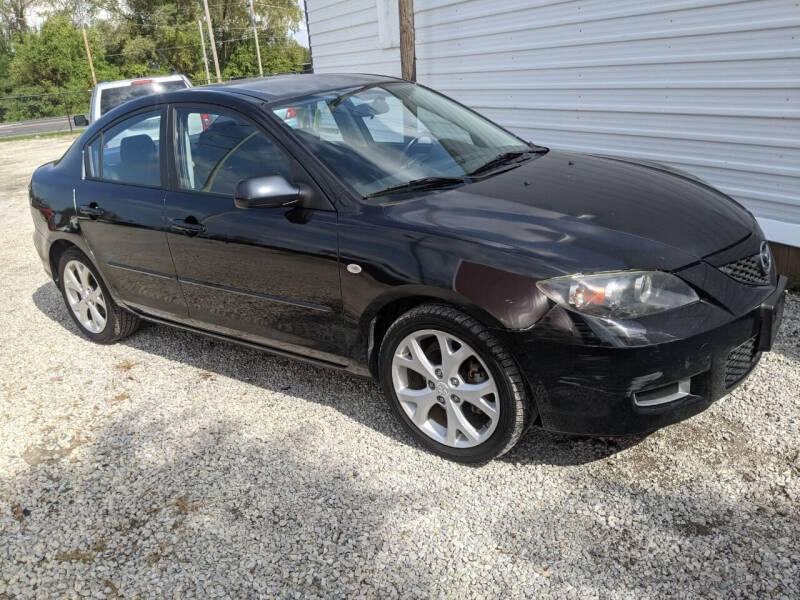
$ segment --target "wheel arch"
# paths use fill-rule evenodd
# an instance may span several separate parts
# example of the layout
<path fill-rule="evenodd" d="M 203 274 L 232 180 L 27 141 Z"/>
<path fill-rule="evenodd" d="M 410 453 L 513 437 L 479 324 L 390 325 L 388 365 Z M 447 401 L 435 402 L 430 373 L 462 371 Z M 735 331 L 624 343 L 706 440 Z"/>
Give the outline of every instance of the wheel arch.
<path fill-rule="evenodd" d="M 60 279 L 59 266 L 60 259 L 63 254 L 71 248 L 76 248 L 85 253 L 78 245 L 71 241 L 63 238 L 54 241 L 51 245 L 49 251 L 49 261 L 53 280 L 58 284 Z"/>
<path fill-rule="evenodd" d="M 378 375 L 378 355 L 381 343 L 387 330 L 400 315 L 424 303 L 431 302 L 449 305 L 473 317 L 489 328 L 496 329 L 504 328 L 503 324 L 488 312 L 454 291 L 424 286 L 410 285 L 394 288 L 371 302 L 365 310 L 360 320 L 362 330 L 367 340 L 367 362 L 370 373 L 377 379 Z"/>

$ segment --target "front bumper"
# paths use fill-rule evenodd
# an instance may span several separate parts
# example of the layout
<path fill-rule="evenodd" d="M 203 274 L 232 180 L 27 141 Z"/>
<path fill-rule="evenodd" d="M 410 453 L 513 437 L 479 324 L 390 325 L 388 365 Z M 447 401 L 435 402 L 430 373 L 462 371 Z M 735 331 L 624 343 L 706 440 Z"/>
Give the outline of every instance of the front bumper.
<path fill-rule="evenodd" d="M 781 277 L 775 290 L 759 307 L 742 316 L 704 333 L 668 342 L 629 348 L 578 345 L 552 340 L 544 340 L 531 333 L 511 333 L 509 342 L 534 393 L 544 429 L 567 433 L 596 435 L 623 435 L 647 432 L 683 420 L 700 412 L 725 395 L 743 381 L 757 363 L 762 352 L 771 348 L 782 318 L 786 277 Z"/>

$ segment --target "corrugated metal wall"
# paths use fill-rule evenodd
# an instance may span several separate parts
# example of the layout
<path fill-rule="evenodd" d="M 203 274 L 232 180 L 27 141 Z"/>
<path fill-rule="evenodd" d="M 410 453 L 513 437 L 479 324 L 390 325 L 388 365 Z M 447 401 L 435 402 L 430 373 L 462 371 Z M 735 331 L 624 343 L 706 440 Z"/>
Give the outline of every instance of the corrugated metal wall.
<path fill-rule="evenodd" d="M 796 0 L 733 1 L 729 0 L 474 0 L 466 2 L 447 0 L 415 0 L 417 79 L 457 99 L 525 137 L 545 145 L 589 152 L 641 157 L 671 164 L 700 176 L 745 204 L 758 216 L 769 238 L 800 247 L 800 7 Z M 326 6 L 324 0 L 309 0 L 309 22 L 314 63 L 316 71 L 356 70 L 399 74 L 398 50 L 376 49 L 378 0 L 350 2 Z M 327 22 L 318 18 L 328 10 Z"/>
<path fill-rule="evenodd" d="M 397 77 L 401 77 L 399 46 L 398 11 L 397 0 L 308 0 L 306 4 L 313 65 L 316 72 L 338 72 L 383 74 Z"/>

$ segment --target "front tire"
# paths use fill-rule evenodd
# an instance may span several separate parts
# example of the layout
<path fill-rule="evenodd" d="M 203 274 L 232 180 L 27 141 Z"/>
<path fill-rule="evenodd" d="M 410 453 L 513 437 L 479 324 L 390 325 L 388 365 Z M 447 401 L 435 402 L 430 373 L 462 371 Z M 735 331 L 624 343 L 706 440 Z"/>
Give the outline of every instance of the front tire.
<path fill-rule="evenodd" d="M 112 344 L 132 334 L 138 328 L 140 321 L 138 317 L 118 306 L 111 297 L 105 284 L 91 261 L 78 248 L 71 248 L 63 253 L 59 261 L 59 279 L 60 289 L 69 313 L 83 335 L 94 342 L 102 344 Z"/>
<path fill-rule="evenodd" d="M 477 320 L 447 305 L 424 304 L 400 316 L 389 328 L 381 345 L 379 357 L 379 371 L 382 387 L 394 413 L 413 437 L 435 453 L 452 460 L 465 463 L 481 463 L 503 455 L 511 449 L 521 437 L 527 425 L 535 419 L 536 411 L 527 394 L 523 380 L 515 361 L 495 336 Z"/>

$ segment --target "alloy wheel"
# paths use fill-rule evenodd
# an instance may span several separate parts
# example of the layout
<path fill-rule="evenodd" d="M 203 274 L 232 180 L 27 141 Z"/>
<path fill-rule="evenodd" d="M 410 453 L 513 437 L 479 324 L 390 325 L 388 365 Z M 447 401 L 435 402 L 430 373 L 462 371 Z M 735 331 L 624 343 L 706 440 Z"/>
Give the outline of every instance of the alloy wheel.
<path fill-rule="evenodd" d="M 102 332 L 106 325 L 108 316 L 106 303 L 101 286 L 87 266 L 78 260 L 71 260 L 64 266 L 64 287 L 68 303 L 73 313 L 82 326 L 88 331 L 96 334 Z"/>
<path fill-rule="evenodd" d="M 392 358 L 392 383 L 400 405 L 413 424 L 426 435 L 439 443 L 456 448 L 474 447 L 486 441 L 497 427 L 500 407 L 497 386 L 488 368 L 475 350 L 458 337 L 440 330 L 426 329 L 416 331 L 404 338 L 397 347 Z"/>

